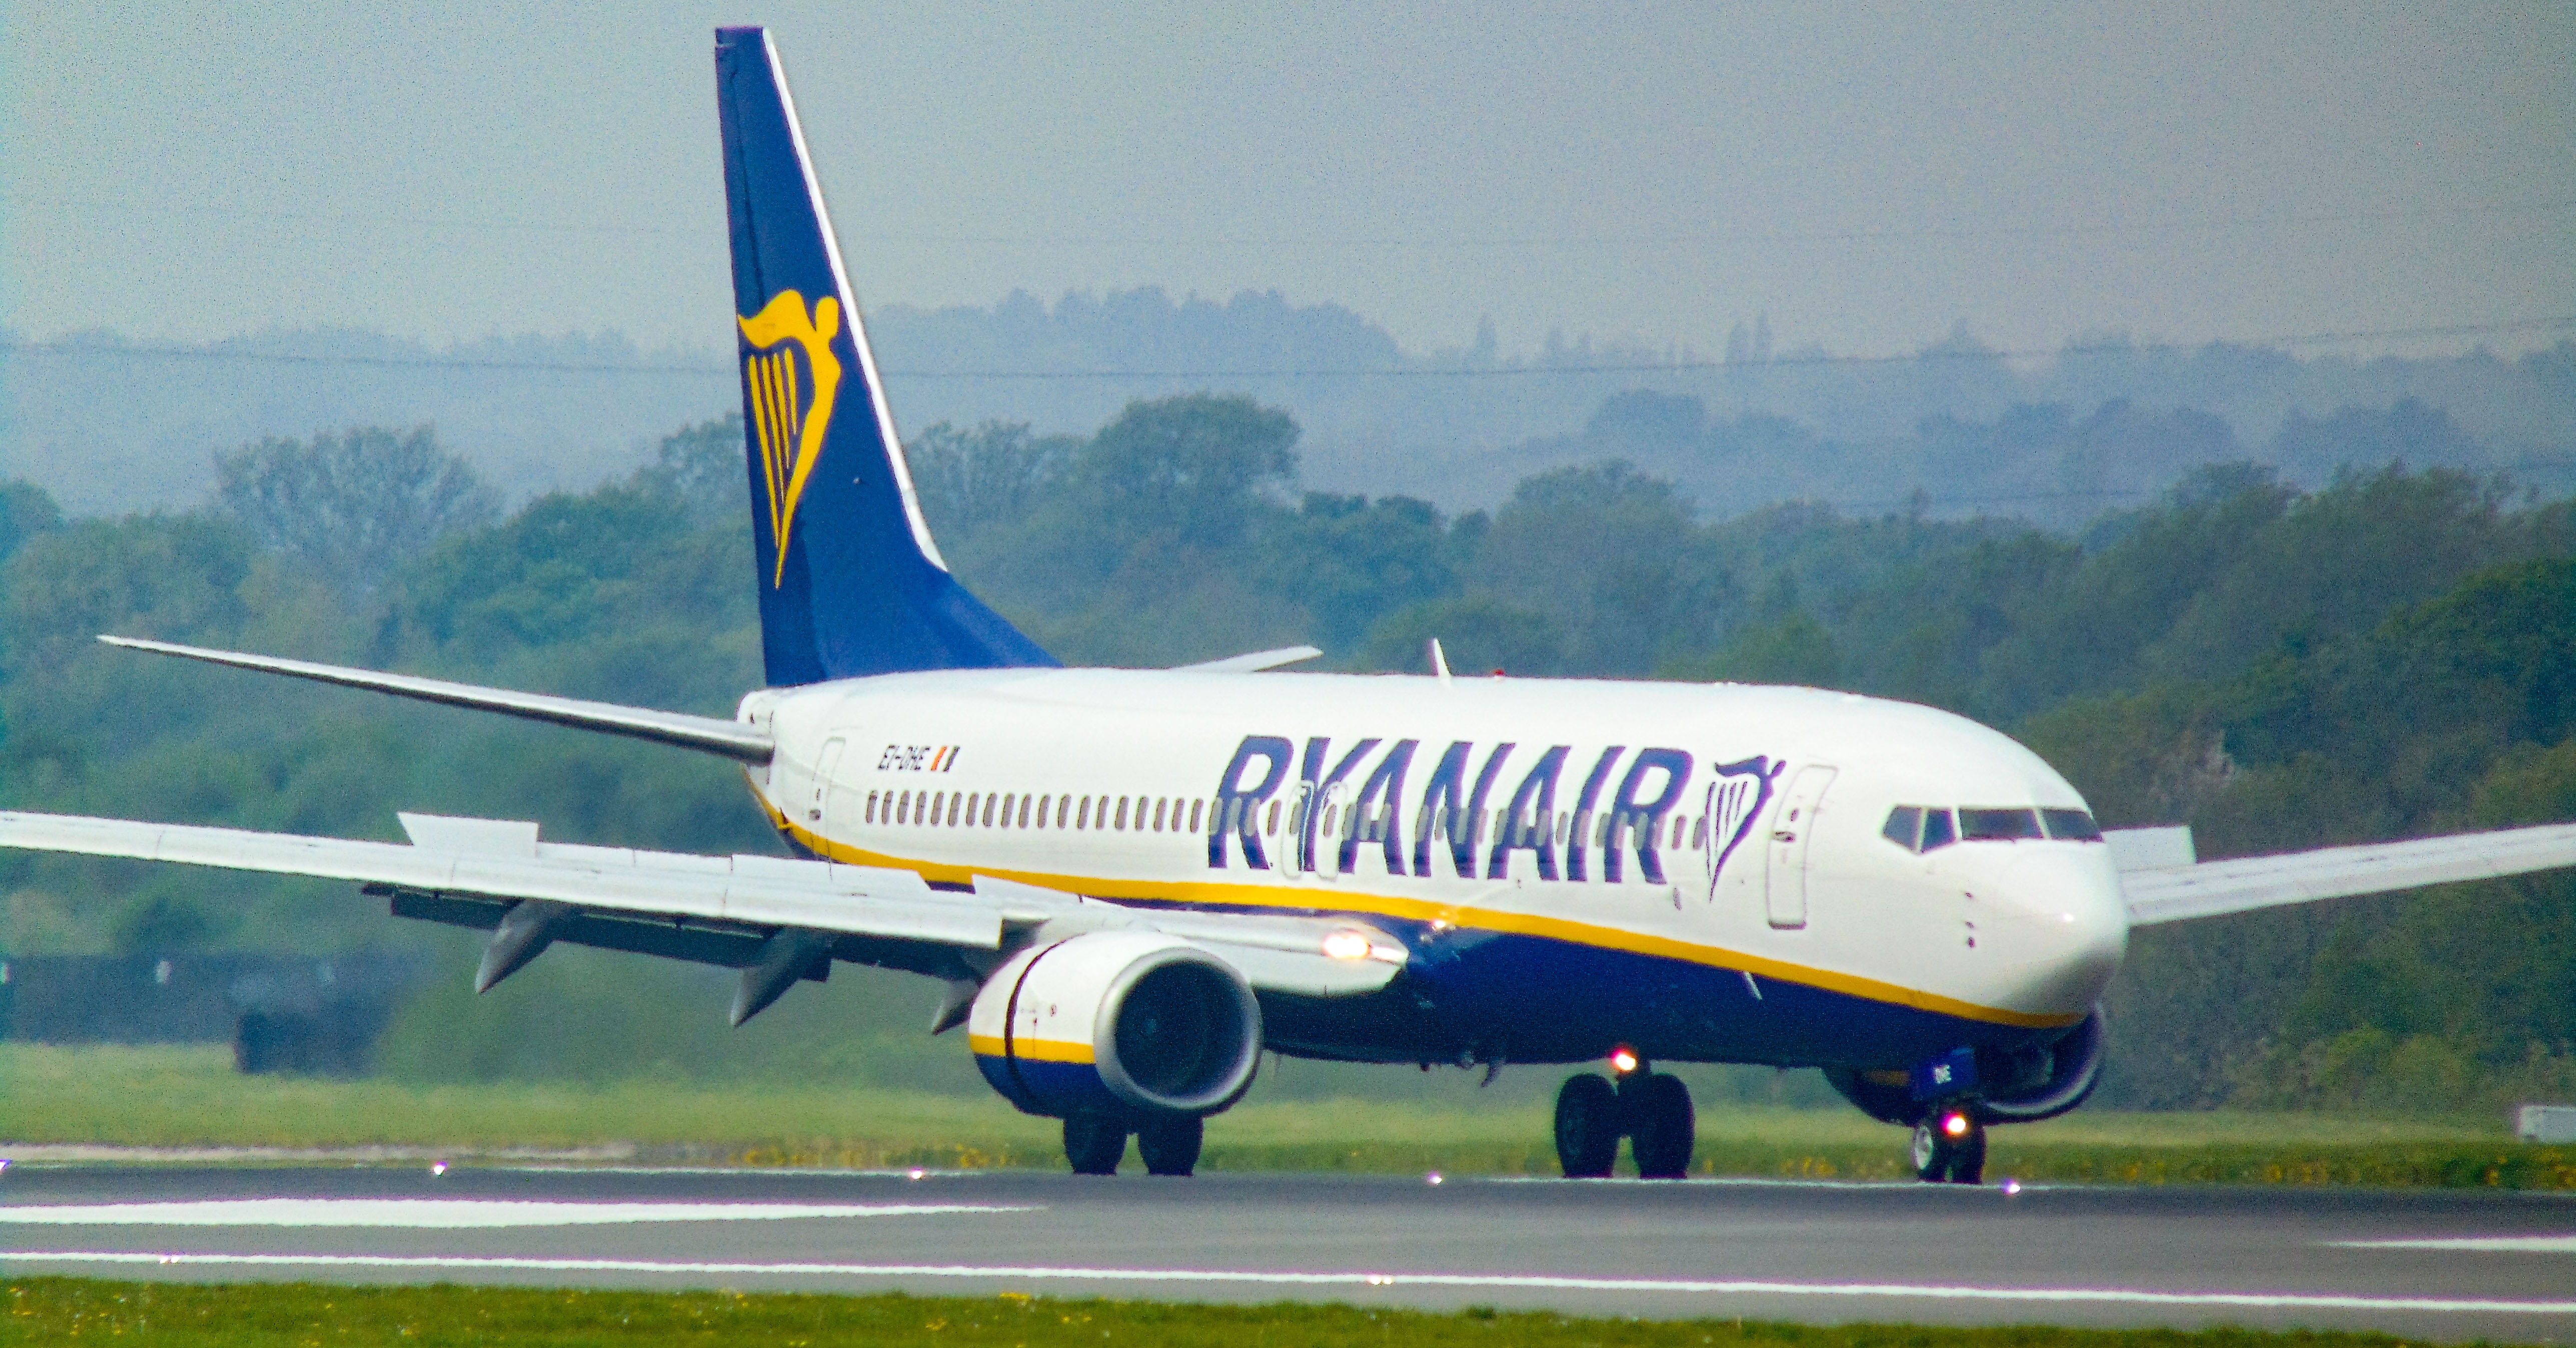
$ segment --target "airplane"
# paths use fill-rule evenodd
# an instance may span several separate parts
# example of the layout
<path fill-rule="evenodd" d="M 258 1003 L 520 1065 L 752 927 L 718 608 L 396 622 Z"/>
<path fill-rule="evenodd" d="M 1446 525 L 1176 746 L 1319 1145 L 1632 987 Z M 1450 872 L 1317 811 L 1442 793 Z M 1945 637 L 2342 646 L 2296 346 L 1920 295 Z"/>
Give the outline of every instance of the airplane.
<path fill-rule="evenodd" d="M 1554 1108 L 1554 1143 L 1566 1177 L 1608 1177 L 1624 1139 L 1643 1178 L 1688 1173 L 1697 1121 L 1688 1089 L 1658 1061 L 1817 1067 L 1861 1111 L 1912 1131 L 1912 1168 L 1926 1182 L 1982 1183 L 1988 1127 L 2053 1118 L 2083 1104 L 2104 1070 L 2103 996 L 2137 926 L 2576 864 L 2576 824 L 2198 863 L 2184 829 L 2103 831 L 2065 778 L 2004 733 L 1926 706 L 1811 688 L 1456 676 L 1433 641 L 1424 675 L 1286 673 L 1320 651 L 1299 646 L 1164 670 L 1065 668 L 953 578 L 924 519 L 773 41 L 761 27 L 718 29 L 715 49 L 765 677 L 730 720 L 106 635 L 113 645 L 629 737 L 732 760 L 793 856 L 699 856 L 541 841 L 536 823 L 400 814 L 408 845 L 95 818 L 0 812 L 0 846 L 351 880 L 399 916 L 491 932 L 474 981 L 484 991 L 562 942 L 739 968 L 735 1025 L 847 960 L 944 982 L 933 1034 L 962 1025 L 983 1078 L 1017 1109 L 1058 1120 L 1073 1172 L 1114 1174 L 1132 1140 L 1149 1174 L 1190 1175 L 1209 1118 L 1246 1096 L 1262 1055 L 1428 1065 L 1574 1064 Z"/>

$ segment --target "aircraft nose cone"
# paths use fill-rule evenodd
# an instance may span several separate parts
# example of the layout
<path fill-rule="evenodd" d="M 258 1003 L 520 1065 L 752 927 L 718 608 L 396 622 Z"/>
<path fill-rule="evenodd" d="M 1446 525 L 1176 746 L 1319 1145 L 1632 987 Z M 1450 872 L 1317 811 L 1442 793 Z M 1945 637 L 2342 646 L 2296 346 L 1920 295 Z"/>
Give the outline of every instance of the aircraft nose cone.
<path fill-rule="evenodd" d="M 2026 994 L 2070 1015 L 2089 1010 L 2103 993 L 2124 956 L 2128 931 L 2127 910 L 2107 847 L 2050 845 L 2032 848 L 2004 871 L 1994 905 L 2011 931 L 2010 943 L 2026 968 Z"/>

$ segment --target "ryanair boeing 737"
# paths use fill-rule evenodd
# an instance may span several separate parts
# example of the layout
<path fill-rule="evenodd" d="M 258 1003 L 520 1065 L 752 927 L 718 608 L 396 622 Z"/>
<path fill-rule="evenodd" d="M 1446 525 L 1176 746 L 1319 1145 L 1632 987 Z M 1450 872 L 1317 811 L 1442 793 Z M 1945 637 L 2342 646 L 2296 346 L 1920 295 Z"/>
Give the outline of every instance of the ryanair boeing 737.
<path fill-rule="evenodd" d="M 2103 1067 L 2101 1000 L 2136 925 L 2576 864 L 2576 826 L 2554 826 L 2195 865 L 2180 829 L 2105 836 L 2067 780 L 2006 735 L 1926 707 L 1807 688 L 1451 677 L 1434 648 L 1426 676 L 1268 673 L 1319 653 L 1303 646 L 1167 670 L 1066 669 L 952 578 L 924 521 L 773 45 L 763 29 L 719 30 L 716 61 L 766 678 L 731 721 L 108 636 L 117 645 L 622 735 L 733 759 L 796 858 L 699 856 L 543 842 L 534 823 L 401 815 L 409 845 L 22 813 L 0 815 L 0 845 L 352 880 L 399 915 L 491 931 L 475 984 L 487 989 L 561 941 L 741 969 L 735 1024 L 842 960 L 906 970 L 948 985 L 935 1032 L 961 1025 L 986 1080 L 1018 1109 L 1059 1119 L 1074 1171 L 1114 1173 L 1132 1136 L 1149 1172 L 1190 1174 L 1206 1119 L 1244 1097 L 1263 1051 L 1348 1062 L 1611 1065 L 1570 1076 L 1558 1097 L 1554 1138 L 1567 1176 L 1606 1176 L 1624 1137 L 1643 1176 L 1681 1176 L 1693 1154 L 1693 1104 L 1657 1061 L 1818 1066 L 1859 1109 L 1915 1132 L 1914 1163 L 1925 1180 L 1980 1181 L 1987 1126 L 2055 1117 L 2083 1102 Z"/>

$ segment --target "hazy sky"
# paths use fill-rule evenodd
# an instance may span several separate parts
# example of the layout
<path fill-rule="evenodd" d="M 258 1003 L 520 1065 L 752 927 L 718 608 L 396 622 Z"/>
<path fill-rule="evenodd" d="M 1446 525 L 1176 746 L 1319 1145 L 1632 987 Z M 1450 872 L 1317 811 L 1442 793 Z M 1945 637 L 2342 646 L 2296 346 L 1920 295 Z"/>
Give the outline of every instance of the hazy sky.
<path fill-rule="evenodd" d="M 1535 346 L 1550 328 L 1719 350 L 1732 323 L 1766 311 L 1782 340 L 1864 352 L 1909 349 L 1960 322 L 2005 348 L 2043 347 L 2101 328 L 2183 341 L 2576 315 L 2576 4 L 2505 4 L 1361 5 L 620 4 L 589 7 L 309 4 L 11 3 L 5 12 L 5 323 L 36 337 L 97 325 L 164 340 L 340 323 L 438 339 L 616 329 L 650 345 L 724 343 L 729 307 L 710 52 L 717 22 L 765 21 L 776 30 L 863 303 L 950 304 L 1151 284 L 1220 297 L 1248 287 L 1351 306 L 1417 350 L 1465 343 L 1490 314 L 1508 351 Z"/>

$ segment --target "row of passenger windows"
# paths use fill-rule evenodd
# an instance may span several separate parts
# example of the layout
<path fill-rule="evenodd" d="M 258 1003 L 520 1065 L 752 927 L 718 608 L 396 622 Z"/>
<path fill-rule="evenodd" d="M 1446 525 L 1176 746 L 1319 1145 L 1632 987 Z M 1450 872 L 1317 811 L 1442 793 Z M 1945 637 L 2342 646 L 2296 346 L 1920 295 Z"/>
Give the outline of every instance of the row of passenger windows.
<path fill-rule="evenodd" d="M 1090 796 L 1022 795 L 1014 793 L 871 791 L 867 796 L 864 816 L 867 823 L 951 827 L 980 827 L 1173 832 L 1198 831 L 1208 819 L 1209 800 L 1198 799 Z"/>
<path fill-rule="evenodd" d="M 2077 809 L 1977 808 L 1921 807 L 1908 805 L 1893 808 L 1882 830 L 1883 836 L 1913 852 L 1928 852 L 1958 841 L 2004 841 L 2048 839 L 2093 842 L 2102 841 L 2102 832 L 2090 813 Z"/>
<path fill-rule="evenodd" d="M 1220 816 L 1213 801 L 1202 799 L 1053 795 L 903 790 L 869 792 L 863 814 L 868 825 L 1176 832 L 1223 832 L 1240 828 L 1239 802 Z M 1539 846 L 1543 824 L 1551 824 L 1556 846 L 1572 842 L 1578 812 L 1556 812 L 1551 820 L 1511 819 L 1502 808 L 1487 812 L 1486 821 L 1467 821 L 1463 810 L 1422 811 L 1415 829 L 1436 839 L 1452 837 L 1462 822 L 1480 822 L 1479 837 L 1510 826 L 1515 847 Z M 1321 836 L 1359 836 L 1368 841 L 1381 841 L 1393 807 L 1371 812 L 1329 803 L 1318 825 Z M 1615 830 L 1625 844 L 1628 833 L 1645 822 L 1642 814 L 1632 822 L 1599 810 L 1589 820 L 1593 846 L 1609 846 Z M 1672 818 L 1669 847 L 1705 846 L 1707 822 L 1677 815 Z M 1283 822 L 1283 802 L 1273 800 L 1258 831 L 1276 838 Z M 1297 809 L 1287 809 L 1284 820 L 1292 834 L 1300 829 Z"/>

